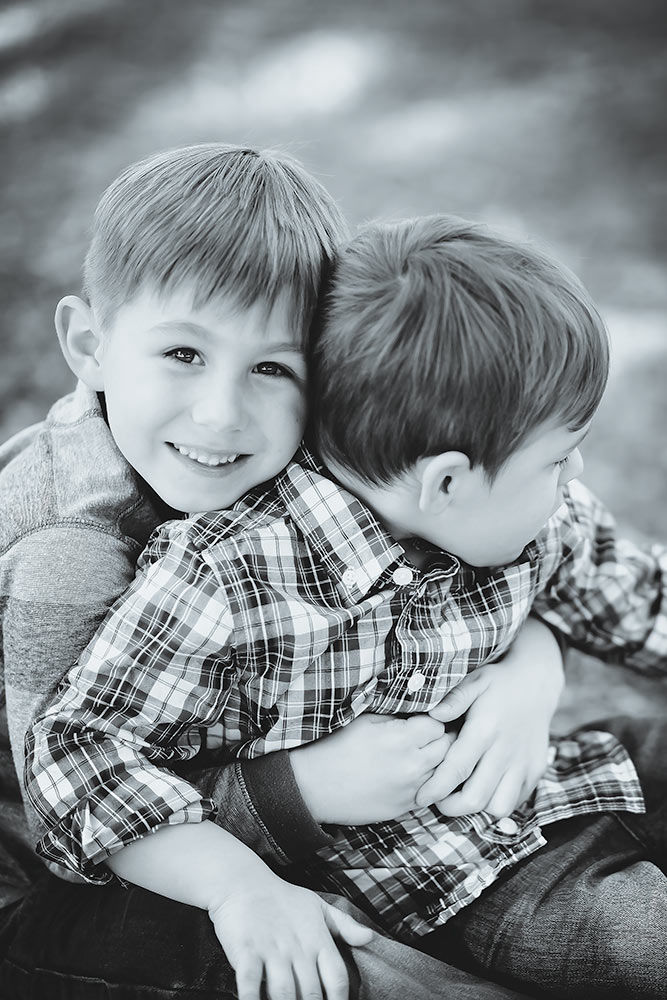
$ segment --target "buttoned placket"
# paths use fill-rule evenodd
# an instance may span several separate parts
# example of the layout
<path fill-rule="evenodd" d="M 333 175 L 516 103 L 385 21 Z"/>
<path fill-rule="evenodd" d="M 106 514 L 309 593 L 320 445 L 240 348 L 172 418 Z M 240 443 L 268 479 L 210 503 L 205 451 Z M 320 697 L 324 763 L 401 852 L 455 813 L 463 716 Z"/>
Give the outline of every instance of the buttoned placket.
<path fill-rule="evenodd" d="M 405 564 L 401 564 L 392 572 L 391 579 L 398 588 L 410 587 L 412 592 L 411 596 L 406 602 L 403 609 L 403 613 L 407 612 L 412 597 L 424 592 L 425 586 L 423 582 L 421 586 L 412 586 L 418 581 L 419 571 Z M 406 686 L 409 695 L 414 696 L 425 686 L 427 677 L 420 669 L 415 669 L 410 675 L 407 681 Z"/>
<path fill-rule="evenodd" d="M 458 561 L 452 557 L 452 564 L 445 568 L 439 565 L 433 567 L 426 571 L 413 571 L 408 567 L 399 567 L 392 576 L 395 582 L 400 583 L 404 580 L 406 584 L 415 582 L 413 599 L 420 599 L 425 595 L 429 585 L 436 585 L 443 580 L 452 581 L 459 569 Z M 427 681 L 427 676 L 419 669 L 415 669 L 407 681 L 407 689 L 410 695 L 414 696 L 423 689 Z"/>

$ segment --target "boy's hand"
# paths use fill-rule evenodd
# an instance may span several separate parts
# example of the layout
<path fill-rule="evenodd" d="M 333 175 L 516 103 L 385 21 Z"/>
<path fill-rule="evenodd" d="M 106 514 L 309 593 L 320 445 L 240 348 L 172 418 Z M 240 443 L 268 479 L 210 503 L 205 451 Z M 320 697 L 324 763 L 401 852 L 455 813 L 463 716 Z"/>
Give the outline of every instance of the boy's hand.
<path fill-rule="evenodd" d="M 309 810 L 318 822 L 357 825 L 392 819 L 415 807 L 415 797 L 419 788 L 442 760 L 453 741 L 453 737 L 444 733 L 444 724 L 424 714 L 415 715 L 405 719 L 367 713 L 329 736 L 291 751 L 290 757 L 296 779 Z"/>
<path fill-rule="evenodd" d="M 116 875 L 175 900 L 207 911 L 228 959 L 236 973 L 239 1000 L 289 1000 L 308 999 L 347 1000 L 348 978 L 345 964 L 333 938 L 338 937 L 352 947 L 368 944 L 374 932 L 310 891 L 282 880 L 250 849 L 209 819 L 199 823 L 167 825 L 123 847 L 107 859 L 108 866 Z"/>
<path fill-rule="evenodd" d="M 208 909 L 217 936 L 236 975 L 239 1000 L 295 1000 L 303 998 L 310 1000 L 348 1000 L 348 976 L 346 966 L 333 938 L 339 938 L 352 947 L 368 944 L 374 932 L 307 889 L 292 885 L 267 872 L 258 882 L 252 877 L 240 888 L 233 890 L 218 904 Z"/>
<path fill-rule="evenodd" d="M 485 810 L 497 817 L 507 816 L 531 794 L 547 765 L 550 724 L 563 687 L 562 657 L 556 639 L 546 626 L 531 617 L 502 661 L 484 666 L 470 674 L 430 712 L 433 717 L 445 723 L 466 716 L 458 736 L 445 759 L 419 791 L 416 801 L 421 805 L 436 803 L 445 815 L 458 816 Z"/>

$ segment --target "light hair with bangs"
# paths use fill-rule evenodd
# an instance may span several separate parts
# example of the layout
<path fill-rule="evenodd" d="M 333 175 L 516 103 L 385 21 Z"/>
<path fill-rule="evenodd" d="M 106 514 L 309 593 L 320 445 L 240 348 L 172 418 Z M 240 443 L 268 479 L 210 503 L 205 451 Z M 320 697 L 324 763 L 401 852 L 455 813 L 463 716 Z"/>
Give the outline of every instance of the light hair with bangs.
<path fill-rule="evenodd" d="M 573 274 L 540 249 L 505 238 L 484 227 L 450 216 L 437 215 L 395 222 L 370 224 L 340 249 L 318 322 L 311 338 L 310 384 L 313 443 L 320 453 L 370 484 L 390 484 L 423 457 L 460 450 L 491 479 L 537 427 L 552 420 L 577 431 L 589 421 L 601 400 L 608 374 L 609 350 L 606 328 L 586 290 Z"/>
<path fill-rule="evenodd" d="M 104 330 L 117 310 L 147 285 L 159 293 L 172 290 L 187 282 L 195 289 L 195 309 L 221 294 L 231 298 L 239 308 L 247 308 L 259 300 L 271 308 L 282 294 L 287 295 L 297 327 L 305 337 L 315 309 L 324 270 L 330 264 L 336 244 L 348 234 L 341 214 L 331 195 L 296 160 L 283 153 L 218 143 L 203 143 L 160 152 L 128 167 L 105 191 L 95 213 L 91 243 L 84 263 L 84 292 Z"/>

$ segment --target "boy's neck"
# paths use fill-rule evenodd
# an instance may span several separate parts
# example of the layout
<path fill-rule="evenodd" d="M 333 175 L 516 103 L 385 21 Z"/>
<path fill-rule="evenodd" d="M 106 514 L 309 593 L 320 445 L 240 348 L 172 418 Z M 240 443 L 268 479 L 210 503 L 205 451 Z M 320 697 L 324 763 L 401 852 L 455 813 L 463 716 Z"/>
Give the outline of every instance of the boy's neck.
<path fill-rule="evenodd" d="M 433 550 L 424 548 L 419 544 L 420 539 L 408 538 L 402 538 L 399 542 L 405 551 L 406 557 L 410 563 L 420 570 L 424 570 L 432 559 L 433 555 Z"/>
<path fill-rule="evenodd" d="M 365 494 L 364 488 L 350 472 L 335 463 L 325 463 L 330 476 L 372 510 L 377 520 L 391 538 L 399 543 L 404 548 L 407 560 L 418 569 L 423 570 L 428 565 L 437 549 L 428 542 L 419 538 L 395 521 L 385 516 L 376 508 Z"/>

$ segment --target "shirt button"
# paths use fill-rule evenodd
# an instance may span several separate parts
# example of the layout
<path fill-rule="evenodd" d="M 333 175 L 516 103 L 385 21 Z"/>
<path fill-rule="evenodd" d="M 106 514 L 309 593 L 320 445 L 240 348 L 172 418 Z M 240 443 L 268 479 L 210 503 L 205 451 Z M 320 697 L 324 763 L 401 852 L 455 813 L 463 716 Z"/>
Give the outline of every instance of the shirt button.
<path fill-rule="evenodd" d="M 401 566 L 394 571 L 392 575 L 393 582 L 400 586 L 403 586 L 411 583 L 414 575 L 411 569 L 406 566 Z"/>
<path fill-rule="evenodd" d="M 407 688 L 409 692 L 416 692 L 422 689 L 426 681 L 425 675 L 419 671 L 415 671 L 409 678 L 407 682 Z"/>
<path fill-rule="evenodd" d="M 343 573 L 342 578 L 343 582 L 346 586 L 350 587 L 354 586 L 357 582 L 357 575 L 354 569 L 346 569 Z"/>
<path fill-rule="evenodd" d="M 519 827 L 516 821 L 509 817 L 501 817 L 496 821 L 495 826 L 500 833 L 507 835 L 514 835 L 519 832 Z"/>

